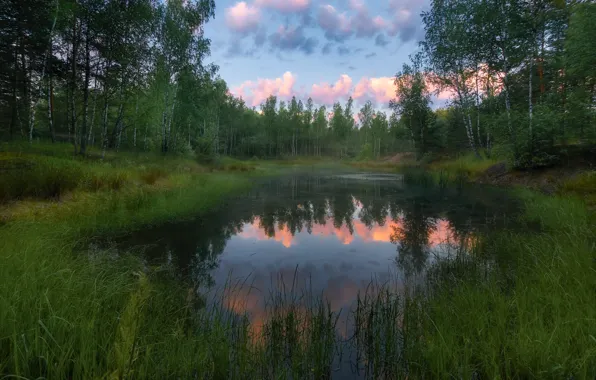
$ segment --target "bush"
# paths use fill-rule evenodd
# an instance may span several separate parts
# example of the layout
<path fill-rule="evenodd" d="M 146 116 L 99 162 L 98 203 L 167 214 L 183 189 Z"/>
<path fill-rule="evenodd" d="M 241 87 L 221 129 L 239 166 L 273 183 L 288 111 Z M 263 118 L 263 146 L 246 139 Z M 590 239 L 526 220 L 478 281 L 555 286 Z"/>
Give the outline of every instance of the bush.
<path fill-rule="evenodd" d="M 357 160 L 361 161 L 366 160 L 371 160 L 373 157 L 372 147 L 370 143 L 367 143 L 362 146 L 362 148 L 357 156 Z"/>
<path fill-rule="evenodd" d="M 24 158 L 19 158 L 12 160 L 4 160 L 0 169 L 1 174 L 0 179 L 0 201 L 4 202 L 25 197 L 32 197 L 46 199 L 59 198 L 67 192 L 73 190 L 77 187 L 84 177 L 84 172 L 80 164 L 77 162 L 48 157 L 44 157 L 36 160 Z"/>

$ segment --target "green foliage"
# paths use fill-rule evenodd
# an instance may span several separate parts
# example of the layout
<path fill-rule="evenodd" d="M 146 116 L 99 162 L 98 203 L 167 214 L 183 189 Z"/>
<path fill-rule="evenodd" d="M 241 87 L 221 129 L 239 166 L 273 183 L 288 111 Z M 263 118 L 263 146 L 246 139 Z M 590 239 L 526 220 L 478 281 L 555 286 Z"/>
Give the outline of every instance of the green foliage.
<path fill-rule="evenodd" d="M 369 160 L 373 158 L 372 144 L 368 143 L 367 143 L 362 146 L 361 150 L 358 155 L 357 159 L 360 161 L 365 160 Z"/>
<path fill-rule="evenodd" d="M 422 70 L 422 57 L 419 55 L 412 59 L 412 65 L 404 64 L 402 71 L 396 75 L 397 96 L 398 100 L 391 103 L 391 107 L 401 116 L 403 123 L 409 130 L 415 145 L 418 157 L 422 157 L 427 152 L 431 149 L 433 137 L 428 134 L 433 122 L 432 112 L 430 108 L 430 96 Z"/>

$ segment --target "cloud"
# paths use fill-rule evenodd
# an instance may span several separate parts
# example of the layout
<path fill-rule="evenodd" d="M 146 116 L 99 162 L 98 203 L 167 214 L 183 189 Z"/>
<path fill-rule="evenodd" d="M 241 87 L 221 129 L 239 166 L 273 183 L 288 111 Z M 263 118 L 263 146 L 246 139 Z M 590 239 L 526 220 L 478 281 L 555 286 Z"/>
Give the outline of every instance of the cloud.
<path fill-rule="evenodd" d="M 338 80 L 332 85 L 326 82 L 319 84 L 313 84 L 311 89 L 310 96 L 315 102 L 325 104 L 332 104 L 341 98 L 346 98 L 350 94 L 352 87 L 352 79 L 346 74 L 342 74 Z"/>
<path fill-rule="evenodd" d="M 270 36 L 269 40 L 272 48 L 286 51 L 299 50 L 308 55 L 312 54 L 315 48 L 318 44 L 318 40 L 312 37 L 306 38 L 304 35 L 302 27 L 294 26 L 295 27 L 280 26 L 277 31 Z"/>
<path fill-rule="evenodd" d="M 231 92 L 236 96 L 242 97 L 249 106 L 260 106 L 271 94 L 283 99 L 289 99 L 293 96 L 302 99 L 312 98 L 316 104 L 330 106 L 337 101 L 345 102 L 349 96 L 353 97 L 357 107 L 369 99 L 378 107 L 386 108 L 391 100 L 395 99 L 395 90 L 394 77 L 362 77 L 357 82 L 347 74 L 342 74 L 334 83 L 326 82 L 315 83 L 305 87 L 295 85 L 297 76 L 290 72 L 286 72 L 282 77 L 272 79 L 266 78 L 260 78 L 255 81 L 246 81 L 238 86 L 231 88 Z M 439 99 L 446 99 L 450 94 L 442 91 L 438 96 Z M 347 70 L 355 70 L 356 68 L 349 66 Z"/>
<path fill-rule="evenodd" d="M 429 0 L 391 0 L 387 12 L 383 15 L 372 16 L 362 0 L 349 0 L 347 5 L 348 10 L 340 11 L 330 4 L 324 4 L 319 6 L 317 14 L 317 24 L 324 31 L 326 39 L 333 41 L 342 42 L 350 38 L 376 38 L 377 46 L 385 46 L 388 42 L 385 36 L 378 38 L 379 32 L 393 37 L 398 36 L 402 41 L 407 42 L 419 36 L 420 28 L 419 15 L 422 9 L 428 5 Z"/>
<path fill-rule="evenodd" d="M 317 19 L 319 27 L 325 31 L 325 35 L 327 39 L 340 42 L 346 40 L 353 34 L 351 26 L 350 20 L 345 13 L 338 13 L 334 7 L 328 4 L 319 7 Z"/>
<path fill-rule="evenodd" d="M 393 99 L 395 98 L 395 86 L 393 77 L 386 77 L 370 78 L 364 77 L 357 84 L 352 95 L 355 100 L 362 100 L 364 101 L 369 100 L 386 105 Z"/>
<path fill-rule="evenodd" d="M 363 6 L 358 8 L 356 15 L 351 18 L 351 26 L 357 37 L 372 37 L 377 33 L 385 29 L 388 24 L 381 16 L 377 16 L 373 18 L 369 15 L 368 10 Z"/>
<path fill-rule="evenodd" d="M 314 50 L 318 44 L 318 40 L 316 38 L 310 37 L 309 37 L 300 48 L 301 51 L 308 55 L 313 54 Z"/>
<path fill-rule="evenodd" d="M 378 55 L 377 54 L 376 52 L 372 52 L 370 53 L 365 55 L 365 58 L 368 59 L 372 58 Z"/>
<path fill-rule="evenodd" d="M 350 53 L 350 49 L 344 46 L 339 45 L 337 49 L 337 53 L 341 56 L 349 55 Z"/>
<path fill-rule="evenodd" d="M 304 12 L 310 8 L 311 2 L 310 0 L 256 0 L 255 5 L 261 8 L 266 8 L 273 9 L 281 13 L 297 13 Z"/>
<path fill-rule="evenodd" d="M 322 49 L 321 53 L 324 55 L 328 55 L 330 53 L 333 46 L 333 44 L 329 42 L 327 43 L 326 43 Z"/>
<path fill-rule="evenodd" d="M 267 37 L 267 32 L 266 28 L 259 28 L 254 37 L 255 46 L 260 47 L 262 47 L 266 41 Z"/>
<path fill-rule="evenodd" d="M 389 42 L 385 36 L 384 34 L 378 34 L 375 40 L 375 45 L 377 46 L 384 47 L 389 44 Z"/>
<path fill-rule="evenodd" d="M 388 11 L 392 16 L 392 21 L 387 30 L 387 34 L 390 36 L 399 36 L 403 42 L 407 42 L 417 37 L 421 37 L 421 32 L 419 15 L 424 8 L 428 7 L 430 0 L 390 0 Z"/>
<path fill-rule="evenodd" d="M 225 54 L 225 58 L 240 57 L 254 57 L 256 54 L 256 48 L 244 48 L 244 44 L 239 40 L 233 40 L 230 44 Z"/>
<path fill-rule="evenodd" d="M 227 8 L 225 11 L 225 17 L 226 25 L 232 30 L 236 32 L 246 32 L 255 31 L 258 27 L 261 18 L 261 14 L 259 8 L 249 5 L 246 2 L 242 1 L 237 3 L 232 7 Z"/>
<path fill-rule="evenodd" d="M 269 96 L 274 95 L 284 99 L 288 99 L 295 95 L 294 86 L 296 82 L 296 76 L 289 71 L 284 73 L 282 77 L 272 79 L 260 78 L 256 81 L 245 81 L 240 85 L 231 89 L 233 94 L 242 98 L 251 106 L 257 106 L 263 103 Z"/>

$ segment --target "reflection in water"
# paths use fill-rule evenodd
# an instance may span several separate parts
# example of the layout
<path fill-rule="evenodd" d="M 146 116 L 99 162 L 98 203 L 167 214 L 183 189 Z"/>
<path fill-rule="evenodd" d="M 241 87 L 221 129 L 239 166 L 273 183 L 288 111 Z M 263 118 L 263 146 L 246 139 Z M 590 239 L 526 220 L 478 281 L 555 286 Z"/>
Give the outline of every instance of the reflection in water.
<path fill-rule="evenodd" d="M 311 220 L 306 229 L 308 233 L 325 238 L 333 237 L 343 245 L 350 245 L 355 239 L 365 242 L 381 242 L 399 244 L 404 247 L 408 244 L 412 244 L 411 239 L 417 238 L 432 247 L 451 242 L 454 238 L 452 228 L 448 220 L 440 219 L 436 221 L 424 220 L 429 230 L 412 228 L 412 226 L 404 226 L 404 223 L 412 223 L 412 219 L 401 217 L 394 219 L 388 216 L 368 225 L 360 219 L 353 218 L 351 222 L 352 230 L 347 224 L 341 224 L 338 228 L 333 217 L 329 217 L 328 223 L 320 224 Z M 245 224 L 237 235 L 238 237 L 260 241 L 271 240 L 281 243 L 286 249 L 299 244 L 295 233 L 287 225 L 267 225 L 257 216 L 253 222 Z M 422 234 L 411 234 L 415 231 L 422 231 Z M 405 248 L 401 248 L 399 252 L 405 252 Z M 297 233 L 303 232 L 299 227 Z M 357 209 L 357 214 L 362 211 Z"/>
<path fill-rule="evenodd" d="M 334 311 L 350 307 L 360 292 L 364 291 L 373 279 L 382 282 L 397 278 L 396 291 L 409 281 L 421 281 L 428 266 L 450 255 L 468 252 L 471 243 L 487 229 L 498 228 L 506 222 L 506 216 L 515 210 L 515 204 L 502 193 L 483 188 L 449 189 L 410 186 L 397 177 L 382 176 L 369 178 L 357 175 L 340 177 L 320 176 L 301 176 L 269 180 L 248 193 L 231 201 L 219 210 L 205 218 L 148 229 L 124 238 L 124 245 L 144 245 L 147 258 L 160 262 L 168 258 L 178 269 L 180 274 L 188 278 L 201 288 L 222 287 L 230 282 L 238 285 L 227 288 L 223 294 L 226 308 L 237 314 L 249 313 L 254 331 L 260 331 L 267 317 L 264 299 L 268 294 L 309 291 L 326 299 Z"/>

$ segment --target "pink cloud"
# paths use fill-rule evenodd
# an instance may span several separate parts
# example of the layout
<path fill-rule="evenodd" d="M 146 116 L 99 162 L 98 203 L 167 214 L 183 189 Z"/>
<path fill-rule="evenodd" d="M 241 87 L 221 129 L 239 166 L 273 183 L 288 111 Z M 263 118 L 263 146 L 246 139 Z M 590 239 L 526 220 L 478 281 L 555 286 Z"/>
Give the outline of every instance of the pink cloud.
<path fill-rule="evenodd" d="M 295 95 L 294 86 L 296 82 L 296 76 L 288 71 L 280 78 L 280 77 L 272 79 L 264 78 L 260 78 L 256 81 L 246 81 L 231 90 L 233 94 L 242 98 L 251 106 L 257 106 L 263 103 L 270 95 L 278 96 L 279 98 L 288 99 Z"/>
<path fill-rule="evenodd" d="M 388 77 L 370 78 L 364 77 L 359 81 L 354 90 L 353 98 L 356 100 L 359 99 L 375 101 L 378 103 L 388 104 L 391 100 L 395 98 L 395 86 L 393 77 Z"/>
<path fill-rule="evenodd" d="M 340 13 L 332 6 L 328 4 L 320 6 L 318 14 L 318 24 L 325 32 L 326 38 L 339 41 L 344 40 L 353 34 L 352 21 L 345 13 Z"/>
<path fill-rule="evenodd" d="M 308 9 L 310 6 L 311 0 L 256 0 L 255 5 L 259 7 L 266 8 L 274 9 L 278 11 L 283 13 L 302 12 Z"/>
<path fill-rule="evenodd" d="M 386 18 L 380 15 L 372 16 L 363 0 L 348 0 L 348 8 L 355 14 L 349 15 L 345 12 L 340 12 L 334 7 L 328 4 L 324 4 L 319 7 L 317 20 L 319 25 L 325 32 L 327 39 L 338 41 L 343 41 L 354 35 L 363 38 L 369 38 L 374 36 L 378 33 L 384 33 L 391 36 L 395 36 L 399 34 L 403 40 L 409 40 L 414 37 L 417 28 L 414 15 L 419 13 L 419 9 L 426 3 L 426 0 L 416 1 L 406 1 L 401 4 L 397 3 L 391 4 Z"/>
<path fill-rule="evenodd" d="M 384 18 L 380 16 L 376 16 L 372 21 L 375 26 L 380 30 L 384 29 L 388 27 L 388 23 Z"/>
<path fill-rule="evenodd" d="M 243 1 L 237 3 L 232 7 L 226 9 L 225 14 L 226 25 L 231 29 L 238 32 L 244 32 L 256 30 L 260 21 L 261 15 L 259 8 L 250 5 Z"/>
<path fill-rule="evenodd" d="M 256 107 L 262 104 L 269 96 L 274 95 L 281 99 L 288 100 L 293 96 L 303 100 L 311 97 L 315 103 L 329 107 L 336 102 L 345 102 L 350 95 L 354 98 L 356 108 L 368 100 L 380 107 L 387 107 L 390 101 L 396 98 L 395 77 L 362 77 L 357 82 L 347 74 L 342 74 L 334 83 L 326 82 L 315 83 L 308 86 L 297 86 L 297 76 L 288 71 L 280 77 L 274 78 L 260 78 L 255 81 L 246 81 L 237 86 L 231 88 L 231 93 L 243 99 L 250 107 Z M 435 94 L 434 98 L 438 100 L 448 100 L 455 95 L 448 89 L 440 89 L 427 75 L 426 81 L 429 91 Z"/>
<path fill-rule="evenodd" d="M 361 0 L 349 0 L 349 7 L 354 10 L 358 11 L 362 11 L 366 9 L 365 6 L 364 2 Z"/>
<path fill-rule="evenodd" d="M 346 98 L 351 91 L 352 87 L 352 80 L 349 75 L 344 74 L 332 85 L 326 82 L 319 84 L 313 84 L 312 86 L 310 95 L 315 102 L 326 104 L 332 104 L 339 99 Z"/>

